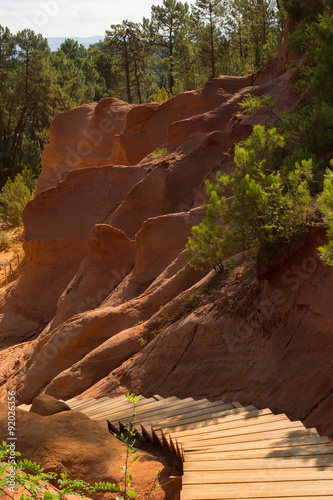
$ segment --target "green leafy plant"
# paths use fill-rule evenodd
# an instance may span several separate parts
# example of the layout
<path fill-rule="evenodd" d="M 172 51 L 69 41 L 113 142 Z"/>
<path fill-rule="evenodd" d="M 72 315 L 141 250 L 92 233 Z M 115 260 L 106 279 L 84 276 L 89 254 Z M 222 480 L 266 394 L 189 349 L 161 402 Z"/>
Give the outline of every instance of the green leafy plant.
<path fill-rule="evenodd" d="M 277 133 L 276 128 L 267 129 L 263 126 L 257 125 L 248 139 L 241 144 L 236 144 L 234 161 L 237 168 L 230 174 L 217 173 L 217 182 L 214 186 L 206 180 L 207 191 L 210 198 L 210 204 L 202 207 L 206 215 L 204 219 L 199 225 L 192 228 L 192 234 L 187 243 L 187 255 L 196 268 L 208 264 L 217 271 L 223 269 L 223 260 L 237 252 L 256 247 L 262 260 L 267 260 L 268 249 L 276 244 L 280 236 L 287 238 L 296 232 L 305 223 L 310 196 L 308 182 L 312 182 L 312 158 L 295 164 L 293 170 L 284 173 L 279 171 L 277 158 L 281 159 L 279 152 L 285 145 L 284 137 Z M 232 195 L 228 200 L 225 195 L 226 191 Z"/>
<path fill-rule="evenodd" d="M 160 160 L 168 157 L 172 154 L 171 153 L 167 148 L 161 148 L 157 150 L 152 154 L 153 159 L 156 160 Z"/>
<path fill-rule="evenodd" d="M 279 117 L 279 116 L 276 110 L 276 100 L 268 94 L 264 94 L 260 96 L 257 96 L 249 94 L 245 94 L 243 101 L 239 105 L 241 108 L 246 110 L 252 114 L 256 114 L 259 110 L 264 109 L 270 114 L 274 115 Z"/>
<path fill-rule="evenodd" d="M 1 205 L 0 210 L 0 216 L 6 227 L 17 227 L 22 225 L 22 211 L 33 196 L 31 192 L 24 182 L 23 178 L 21 174 L 17 174 L 14 180 L 8 179 L 0 194 L 0 201 Z"/>
<path fill-rule="evenodd" d="M 154 95 L 152 100 L 155 102 L 157 102 L 161 103 L 166 101 L 171 97 L 168 93 L 164 86 L 162 86 L 158 93 L 159 94 Z"/>
<path fill-rule="evenodd" d="M 121 469 L 124 475 L 124 496 L 120 497 L 116 496 L 116 500 L 125 500 L 125 498 L 131 499 L 139 496 L 132 488 L 132 483 L 133 479 L 130 466 L 132 464 L 138 459 L 139 453 L 135 453 L 134 447 L 135 442 L 136 438 L 136 430 L 134 425 L 136 420 L 136 406 L 141 397 L 141 395 L 136 396 L 134 393 L 127 393 L 126 397 L 128 401 L 132 404 L 132 413 L 130 421 L 126 426 L 126 434 L 121 432 L 120 436 L 115 435 L 120 438 L 122 442 L 126 444 L 126 456 L 125 465 L 121 467 Z M 134 456 L 131 460 L 130 455 L 135 454 Z"/>
<path fill-rule="evenodd" d="M 66 473 L 59 474 L 52 472 L 44 472 L 44 468 L 32 461 L 25 459 L 16 461 L 13 456 L 18 457 L 21 455 L 19 452 L 11 453 L 7 463 L 6 458 L 10 451 L 6 442 L 3 442 L 0 446 L 0 496 L 5 492 L 9 498 L 17 498 L 17 494 L 20 494 L 20 500 L 28 500 L 32 499 L 41 500 L 53 500 L 62 499 L 65 495 L 74 494 L 83 497 L 89 494 L 101 491 L 106 492 L 114 492 L 121 491 L 121 487 L 114 484 L 102 482 L 93 485 L 81 480 L 69 480 Z M 50 481 L 57 483 L 57 487 L 60 491 L 53 490 L 50 486 Z M 15 478 L 15 488 L 13 485 L 13 473 Z"/>
<path fill-rule="evenodd" d="M 327 169 L 326 174 L 324 180 L 324 188 L 322 193 L 320 197 L 318 198 L 319 206 L 323 214 L 324 221 L 328 229 L 327 233 L 329 240 L 328 244 L 320 247 L 319 250 L 320 255 L 323 262 L 329 265 L 333 266 L 333 172 L 331 169 Z M 333 159 L 331 162 L 333 168 Z"/>
<path fill-rule="evenodd" d="M 92 485 L 82 480 L 69 480 L 66 473 L 59 474 L 52 472 L 44 472 L 44 468 L 37 464 L 26 459 L 22 460 L 15 460 L 22 454 L 10 450 L 6 442 L 3 442 L 0 446 L 0 496 L 6 489 L 6 494 L 11 498 L 20 493 L 20 500 L 54 500 L 61 499 L 68 494 L 74 494 L 82 497 L 97 492 L 123 492 L 123 496 L 117 496 L 116 500 L 134 499 L 140 496 L 132 487 L 133 479 L 130 466 L 138 459 L 139 453 L 135 451 L 134 446 L 136 438 L 136 431 L 135 427 L 136 417 L 136 406 L 142 396 L 133 394 L 127 393 L 126 398 L 132 405 L 132 415 L 129 423 L 124 426 L 126 430 L 119 435 L 115 434 L 126 446 L 126 454 L 125 465 L 121 466 L 121 470 L 124 475 L 124 487 L 107 482 L 100 482 Z M 159 486 L 159 477 L 160 471 L 159 469 L 152 480 L 152 484 L 148 499 L 152 498 L 154 493 Z M 53 490 L 50 486 L 51 481 L 57 484 L 57 491 Z M 13 472 L 15 477 L 15 488 L 14 490 L 12 484 Z M 10 459 L 5 460 L 8 454 Z M 134 454 L 133 459 L 129 458 Z"/>

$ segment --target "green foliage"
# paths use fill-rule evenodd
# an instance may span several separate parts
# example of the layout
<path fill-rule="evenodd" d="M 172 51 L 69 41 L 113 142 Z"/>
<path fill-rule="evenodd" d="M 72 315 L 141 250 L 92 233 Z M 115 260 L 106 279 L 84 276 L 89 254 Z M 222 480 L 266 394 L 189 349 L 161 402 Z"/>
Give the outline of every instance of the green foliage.
<path fill-rule="evenodd" d="M 152 154 L 153 159 L 156 160 L 160 160 L 168 157 L 172 154 L 171 153 L 167 148 L 161 148 L 157 150 Z"/>
<path fill-rule="evenodd" d="M 320 255 L 323 262 L 333 267 L 333 172 L 331 169 L 327 169 L 324 181 L 324 188 L 322 193 L 320 197 L 318 198 L 319 206 L 323 214 L 324 221 L 328 229 L 327 233 L 329 240 L 328 244 L 323 246 L 319 248 Z M 331 162 L 333 168 L 333 159 Z"/>
<path fill-rule="evenodd" d="M 0 210 L 0 215 L 3 222 L 7 227 L 17 227 L 22 225 L 22 212 L 28 202 L 32 199 L 33 195 L 25 183 L 21 174 L 17 174 L 14 180 L 8 179 L 0 194 L 0 201 L 1 205 Z"/>
<path fill-rule="evenodd" d="M 4 232 L 0 232 L 0 251 L 2 251 L 8 249 L 11 245 L 11 241 L 8 235 Z"/>
<path fill-rule="evenodd" d="M 333 76 L 333 55 L 332 51 L 333 43 L 333 18 L 327 15 L 325 16 L 320 16 L 318 25 L 316 27 L 316 33 L 319 43 L 319 44 L 316 54 L 316 59 L 318 63 L 314 70 L 313 75 L 312 86 L 317 99 L 321 105 L 321 110 L 326 115 L 328 115 L 332 121 L 333 97 L 333 91 L 331 83 Z"/>
<path fill-rule="evenodd" d="M 153 97 L 153 101 L 156 102 L 163 102 L 167 101 L 170 97 L 166 89 L 162 86 L 162 87 L 157 94 Z"/>
<path fill-rule="evenodd" d="M 215 269 L 222 269 L 224 259 L 240 251 L 256 247 L 264 261 L 268 254 L 268 249 L 277 244 L 279 237 L 291 237 L 305 221 L 310 197 L 308 182 L 312 182 L 312 158 L 295 164 L 293 170 L 283 173 L 277 169 L 280 152 L 285 145 L 285 139 L 275 130 L 256 125 L 252 134 L 243 144 L 236 144 L 234 161 L 237 166 L 232 174 L 224 174 L 218 173 L 216 186 L 206 181 L 207 191 L 210 197 L 210 205 L 203 206 L 206 216 L 202 223 L 192 229 L 192 234 L 187 243 L 187 254 L 195 267 L 208 264 Z M 233 197 L 226 199 L 225 192 L 231 193 Z"/>
<path fill-rule="evenodd" d="M 322 11 L 323 4 L 322 0 L 282 0 L 282 4 L 284 8 L 288 14 L 293 20 L 298 21 L 304 18 L 313 19 Z"/>
<path fill-rule="evenodd" d="M 136 416 L 136 406 L 142 395 L 137 396 L 133 393 L 128 392 L 126 396 L 127 400 L 132 404 L 132 415 L 129 423 L 125 425 L 126 432 L 118 436 L 126 446 L 126 458 L 125 465 L 121 467 L 122 472 L 124 475 L 124 496 L 118 497 L 117 495 L 116 500 L 121 500 L 137 498 L 140 495 L 134 491 L 132 485 L 133 479 L 130 466 L 132 464 L 138 459 L 140 453 L 135 453 L 134 445 L 135 443 L 137 433 L 135 428 Z M 158 486 L 155 479 L 158 477 L 158 472 L 153 481 L 153 485 L 152 492 L 154 492 Z M 134 454 L 133 459 L 129 458 Z M 155 484 L 156 488 L 153 488 Z M 150 494 L 149 498 L 151 498 Z"/>
<path fill-rule="evenodd" d="M 151 9 L 151 20 L 155 35 L 155 42 L 162 51 L 162 62 L 166 65 L 168 76 L 168 90 L 171 95 L 173 92 L 175 80 L 175 61 L 174 59 L 177 40 L 187 19 L 189 11 L 188 4 L 175 0 L 163 0 L 162 5 L 153 5 Z"/>
<path fill-rule="evenodd" d="M 99 492 L 123 492 L 122 497 L 116 496 L 116 500 L 134 499 L 140 496 L 132 487 L 133 479 L 130 466 L 138 459 L 139 453 L 135 452 L 134 446 L 136 438 L 136 431 L 135 427 L 136 417 L 136 407 L 142 395 L 137 396 L 133 393 L 127 393 L 126 397 L 132 406 L 132 414 L 129 424 L 125 425 L 126 431 L 119 436 L 117 435 L 126 446 L 126 456 L 125 465 L 121 467 L 124 477 L 124 489 L 122 486 L 106 482 L 95 483 L 93 486 L 82 480 L 69 480 L 66 472 L 59 474 L 52 472 L 44 472 L 43 468 L 35 462 L 30 461 L 26 459 L 22 460 L 16 460 L 22 454 L 12 451 L 5 441 L 0 446 L 0 496 L 6 491 L 7 495 L 11 498 L 11 491 L 17 495 L 21 493 L 20 500 L 55 500 L 64 498 L 66 495 L 73 494 L 82 497 Z M 152 480 L 152 486 L 149 495 L 149 499 L 152 498 L 155 491 L 160 486 L 158 482 L 160 469 Z M 50 488 L 50 482 L 57 485 L 58 492 Z M 13 486 L 13 477 L 15 480 L 15 486 Z"/>
<path fill-rule="evenodd" d="M 17 461 L 16 457 L 20 456 L 19 452 L 12 453 L 6 442 L 3 442 L 0 446 L 0 495 L 6 490 L 7 495 L 11 497 L 11 493 L 20 494 L 20 500 L 28 500 L 32 499 L 41 500 L 55 500 L 64 498 L 67 494 L 74 494 L 83 497 L 90 494 L 101 491 L 116 492 L 121 491 L 121 487 L 114 484 L 101 482 L 97 483 L 93 486 L 86 482 L 81 480 L 69 480 L 66 473 L 59 474 L 51 472 L 44 472 L 44 468 L 34 462 L 26 459 Z M 49 487 L 50 482 L 56 483 L 61 492 L 57 492 Z M 15 478 L 15 487 L 12 483 L 12 478 Z M 6 458 L 8 454 L 10 458 Z"/>
<path fill-rule="evenodd" d="M 259 110 L 264 109 L 270 114 L 276 114 L 274 110 L 276 103 L 275 99 L 268 94 L 264 94 L 260 96 L 257 96 L 249 94 L 245 94 L 243 101 L 238 105 L 242 108 L 250 112 L 250 114 L 256 114 Z"/>

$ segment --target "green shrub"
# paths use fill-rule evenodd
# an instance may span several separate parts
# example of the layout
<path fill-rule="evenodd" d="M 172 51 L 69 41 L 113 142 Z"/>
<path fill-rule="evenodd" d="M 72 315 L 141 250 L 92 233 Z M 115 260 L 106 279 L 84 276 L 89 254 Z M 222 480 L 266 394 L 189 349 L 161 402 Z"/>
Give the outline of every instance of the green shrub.
<path fill-rule="evenodd" d="M 332 266 L 333 264 L 333 170 L 327 169 L 324 181 L 324 188 L 322 193 L 320 197 L 318 198 L 319 206 L 323 214 L 324 221 L 328 229 L 327 235 L 329 239 L 329 243 L 319 248 L 319 252 L 322 260 L 325 263 Z M 331 162 L 333 168 L 333 159 Z"/>
<path fill-rule="evenodd" d="M 21 174 L 17 174 L 14 180 L 8 179 L 0 194 L 0 201 L 1 205 L 0 210 L 0 216 L 6 227 L 17 227 L 22 225 L 22 211 L 33 196 L 31 192 L 25 183 Z"/>
<path fill-rule="evenodd" d="M 45 473 L 43 468 L 39 465 L 26 459 L 22 460 L 15 460 L 15 456 L 20 456 L 20 452 L 11 451 L 11 447 L 4 441 L 0 447 L 0 496 L 7 489 L 17 495 L 21 493 L 20 500 L 28 500 L 32 499 L 41 500 L 54 500 L 61 499 L 69 494 L 73 494 L 83 497 L 98 491 L 110 491 L 112 492 L 121 491 L 122 487 L 109 483 L 97 483 L 93 486 L 86 482 L 81 480 L 68 480 L 67 473 L 61 473 L 59 478 L 57 473 L 50 472 Z M 44 491 L 50 481 L 56 482 L 60 492 L 51 489 Z M 15 477 L 15 486 L 13 486 L 13 480 Z M 8 460 L 7 455 L 11 458 Z M 5 462 L 6 458 L 9 463 Z"/>
<path fill-rule="evenodd" d="M 0 232 L 0 251 L 1 251 L 5 250 L 11 246 L 11 241 L 8 235 L 4 232 Z"/>
<path fill-rule="evenodd" d="M 236 144 L 234 161 L 237 166 L 232 174 L 217 174 L 216 186 L 206 181 L 207 191 L 210 197 L 210 205 L 203 205 L 206 216 L 200 224 L 192 228 L 192 235 L 187 242 L 187 254 L 195 267 L 199 267 L 207 263 L 216 270 L 223 268 L 223 260 L 237 252 L 256 247 L 264 263 L 269 249 L 275 245 L 281 236 L 290 237 L 305 223 L 310 195 L 307 181 L 312 181 L 312 158 L 295 164 L 294 169 L 285 173 L 278 171 L 277 157 L 281 159 L 279 152 L 285 145 L 284 139 L 274 128 L 266 130 L 264 126 L 256 125 L 252 134 L 243 144 Z M 229 200 L 225 197 L 226 189 L 233 195 Z"/>
<path fill-rule="evenodd" d="M 308 18 L 314 18 L 322 11 L 323 5 L 322 0 L 282 0 L 282 5 L 290 17 L 294 20 L 298 21 L 303 18 L 307 17 Z"/>
<path fill-rule="evenodd" d="M 153 101 L 161 103 L 167 101 L 170 97 L 167 91 L 163 85 L 159 91 L 159 93 L 153 96 Z"/>
<path fill-rule="evenodd" d="M 166 148 L 161 148 L 157 150 L 152 154 L 152 156 L 154 160 L 159 160 L 167 157 L 170 156 L 171 152 Z"/>

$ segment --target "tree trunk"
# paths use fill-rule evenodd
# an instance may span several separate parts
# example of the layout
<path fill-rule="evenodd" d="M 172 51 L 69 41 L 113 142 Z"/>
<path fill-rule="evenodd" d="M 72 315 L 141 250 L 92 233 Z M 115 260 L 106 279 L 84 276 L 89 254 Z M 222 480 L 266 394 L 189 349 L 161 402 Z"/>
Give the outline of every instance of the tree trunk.
<path fill-rule="evenodd" d="M 140 105 L 141 103 L 142 105 L 141 87 L 140 83 L 140 79 L 139 75 L 138 68 L 137 60 L 135 52 L 132 50 L 133 59 L 134 63 L 134 71 L 137 89 L 137 93 Z M 138 47 L 137 49 L 136 47 L 136 52 L 139 53 Z"/>
<path fill-rule="evenodd" d="M 4 181 L 3 176 L 3 168 L 4 164 L 3 157 L 3 148 L 4 136 L 5 128 L 4 124 L 2 107 L 0 104 L 0 185 L 2 186 Z"/>
<path fill-rule="evenodd" d="M 172 94 L 174 85 L 174 71 L 173 52 L 173 46 L 172 33 L 173 35 L 172 24 L 170 28 L 169 39 L 169 51 L 170 65 L 169 84 L 169 90 L 170 94 Z"/>
<path fill-rule="evenodd" d="M 12 167 L 14 166 L 17 152 L 19 145 L 20 140 L 22 136 L 23 130 L 25 126 L 25 119 L 28 108 L 28 103 L 25 103 L 25 104 L 21 112 L 21 114 L 18 122 L 15 129 L 13 136 L 12 144 L 10 154 L 10 162 Z"/>
<path fill-rule="evenodd" d="M 215 74 L 215 67 L 214 40 L 214 33 L 213 18 L 212 7 L 210 4 L 209 8 L 210 24 L 210 29 L 211 49 L 211 60 L 212 78 L 214 79 L 216 75 Z"/>
<path fill-rule="evenodd" d="M 131 91 L 130 80 L 130 71 L 129 64 L 128 49 L 126 40 L 124 38 L 124 51 L 126 79 L 127 95 L 127 97 L 128 103 L 132 103 Z"/>

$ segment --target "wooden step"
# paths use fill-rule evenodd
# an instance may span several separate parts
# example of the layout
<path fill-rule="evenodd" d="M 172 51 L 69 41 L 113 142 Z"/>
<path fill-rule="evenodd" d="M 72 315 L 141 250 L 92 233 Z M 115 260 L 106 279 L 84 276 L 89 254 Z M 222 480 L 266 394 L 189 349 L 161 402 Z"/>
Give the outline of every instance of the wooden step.
<path fill-rule="evenodd" d="M 86 406 L 90 403 L 94 401 L 98 401 L 95 399 L 90 397 L 80 400 L 76 400 L 70 403 L 70 404 L 66 402 L 70 408 L 74 410 L 79 407 L 84 407 Z"/>
<path fill-rule="evenodd" d="M 266 440 L 237 443 L 236 447 L 233 443 L 221 444 L 219 440 L 213 441 L 199 441 L 191 442 L 189 441 L 181 442 L 183 448 L 185 452 L 189 450 L 209 449 L 209 453 L 215 450 L 220 452 L 225 451 L 231 451 L 235 449 L 239 450 L 268 449 L 274 449 L 290 447 L 295 447 L 313 445 L 330 444 L 329 438 L 306 436 L 294 439 L 272 440 Z"/>
<path fill-rule="evenodd" d="M 196 484 L 201 484 L 202 486 L 206 484 L 227 484 L 250 483 L 258 482 L 262 483 L 269 482 L 303 481 L 320 480 L 329 480 L 333 483 L 333 471 L 321 471 L 310 469 L 295 469 L 265 470 L 253 470 L 249 471 L 245 470 L 223 471 L 198 471 L 186 472 L 183 477 L 183 485 Z"/>
<path fill-rule="evenodd" d="M 110 420 L 115 422 L 121 419 L 125 422 L 126 420 L 130 421 L 132 416 L 133 410 L 133 405 L 127 400 L 125 404 L 121 407 L 115 411 L 110 408 L 110 412 L 107 407 L 97 412 L 91 418 L 97 419 L 104 417 Z M 168 400 L 160 401 L 149 399 L 140 400 L 136 406 L 136 414 L 138 419 L 141 414 L 162 408 L 171 404 L 178 404 L 179 402 L 178 398 L 168 398 Z"/>
<path fill-rule="evenodd" d="M 204 422 L 207 415 L 214 415 L 218 416 L 224 412 L 230 410 L 230 405 L 221 403 L 216 405 L 210 409 L 206 407 L 197 409 L 196 407 L 189 406 L 184 407 L 182 406 L 170 414 L 166 412 L 159 416 L 152 412 L 149 415 L 145 416 L 145 422 L 150 422 L 155 427 L 163 426 L 169 423 L 175 423 L 185 421 L 189 422 L 195 419 L 194 421 L 203 420 Z"/>
<path fill-rule="evenodd" d="M 247 450 L 238 451 L 236 447 L 234 451 L 222 452 L 224 451 L 219 452 L 215 450 L 209 451 L 209 448 L 203 452 L 204 451 L 192 451 L 188 454 L 185 455 L 186 460 L 195 461 L 222 460 L 257 458 L 266 458 L 273 457 L 271 458 L 284 457 L 298 457 L 309 456 L 311 457 L 323 455 L 333 455 L 333 447 L 330 445 L 321 445 L 319 446 L 312 446 L 292 447 L 272 449 L 269 453 L 267 449 Z"/>
<path fill-rule="evenodd" d="M 269 409 L 259 410 L 253 410 L 245 411 L 241 409 L 235 409 L 233 410 L 229 410 L 224 413 L 220 416 L 215 419 L 214 418 L 214 422 L 209 422 L 203 421 L 200 427 L 201 429 L 205 429 L 205 432 L 213 432 L 221 428 L 219 427 L 225 423 L 235 422 L 239 420 L 243 421 L 261 416 L 272 415 L 276 417 Z M 199 428 L 198 423 L 194 423 L 192 424 L 187 424 L 183 430 L 177 430 L 177 437 L 180 436 L 191 434 L 193 430 L 198 430 Z"/>
<path fill-rule="evenodd" d="M 181 439 L 185 439 L 186 438 L 194 440 L 199 439 L 213 439 L 223 435 L 224 431 L 231 429 L 239 429 L 239 433 L 246 432 L 246 429 L 255 427 L 256 426 L 255 430 L 261 430 L 264 424 L 270 424 L 275 422 L 279 423 L 283 422 L 287 423 L 289 428 L 290 421 L 285 415 L 282 414 L 278 415 L 264 415 L 256 417 L 257 418 L 248 419 L 223 421 L 218 425 L 213 433 L 208 427 L 203 427 L 200 429 L 189 430 L 187 436 L 182 434 Z M 303 428 L 304 426 L 298 422 Z M 180 435 L 176 437 L 180 439 Z"/>
<path fill-rule="evenodd" d="M 153 405 L 146 405 L 140 408 L 137 412 L 137 419 L 146 419 L 150 416 L 159 419 L 157 417 L 166 418 L 170 415 L 177 415 L 184 411 L 193 411 L 193 408 L 197 408 L 197 403 L 186 399 L 182 401 L 177 400 L 169 402 L 158 402 Z M 124 417 L 124 422 L 126 422 L 126 417 Z M 119 420 L 119 414 L 118 417 Z"/>
<path fill-rule="evenodd" d="M 304 458 L 296 456 L 271 458 L 269 457 L 226 460 L 213 460 L 191 461 L 191 455 L 190 453 L 183 465 L 184 473 L 188 471 L 213 471 L 236 470 L 269 469 L 279 469 L 302 468 L 306 470 L 310 468 L 321 471 L 329 470 L 333 470 L 333 455 L 324 455 L 311 457 L 307 456 Z"/>
<path fill-rule="evenodd" d="M 291 430 L 287 428 L 276 430 L 261 431 L 259 427 L 257 432 L 249 434 L 243 434 L 227 436 L 216 433 L 216 439 L 219 439 L 222 444 L 233 443 L 239 443 L 253 441 L 257 441 L 269 439 L 275 439 L 294 438 L 306 436 L 315 436 L 320 437 L 315 429 L 307 429 L 303 428 L 296 430 Z M 171 437 L 180 441 L 182 441 L 193 437 L 193 442 L 206 438 L 209 441 L 211 437 L 211 433 L 206 434 L 198 428 L 198 435 L 191 434 L 184 436 L 178 437 L 177 433 L 169 435 Z"/>
<path fill-rule="evenodd" d="M 194 485 L 184 485 L 181 494 L 181 500 L 190 500 L 239 499 L 246 499 L 271 498 L 280 499 L 294 497 L 301 497 L 317 496 L 317 500 L 319 494 L 325 498 L 333 497 L 333 481 L 329 480 L 310 480 L 308 481 L 297 481 L 265 482 L 241 483 L 233 484 L 203 484 L 199 487 Z"/>

